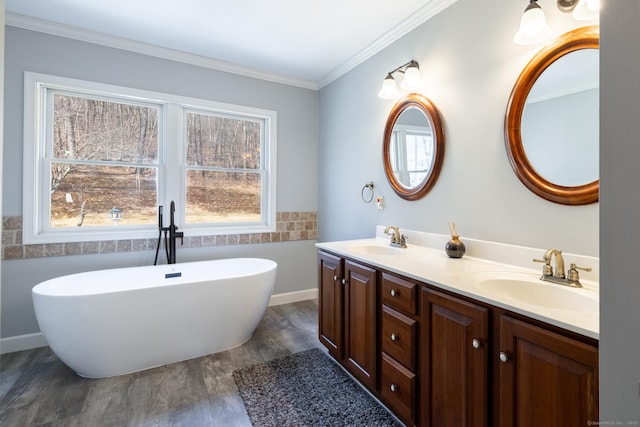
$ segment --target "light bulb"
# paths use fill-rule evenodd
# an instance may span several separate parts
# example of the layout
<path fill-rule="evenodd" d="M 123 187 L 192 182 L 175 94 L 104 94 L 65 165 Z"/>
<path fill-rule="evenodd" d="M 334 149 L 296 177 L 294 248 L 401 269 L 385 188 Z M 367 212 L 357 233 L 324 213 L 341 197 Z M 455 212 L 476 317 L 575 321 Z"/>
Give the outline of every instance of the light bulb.
<path fill-rule="evenodd" d="M 421 88 L 423 84 L 420 73 L 417 63 L 409 65 L 405 71 L 403 80 L 401 84 L 401 88 L 408 90 L 415 90 Z"/>
<path fill-rule="evenodd" d="M 519 30 L 513 39 L 515 43 L 523 45 L 535 44 L 544 41 L 550 37 L 551 33 L 551 28 L 546 24 L 546 19 L 541 7 L 534 2 L 530 2 L 522 16 Z"/>
<path fill-rule="evenodd" d="M 600 0 L 580 0 L 574 9 L 572 15 L 574 19 L 579 20 L 589 20 L 598 18 L 600 9 Z"/>
<path fill-rule="evenodd" d="M 394 99 L 399 97 L 399 93 L 397 89 L 395 80 L 391 74 L 388 74 L 384 81 L 381 89 L 378 94 L 379 97 L 383 99 Z"/>

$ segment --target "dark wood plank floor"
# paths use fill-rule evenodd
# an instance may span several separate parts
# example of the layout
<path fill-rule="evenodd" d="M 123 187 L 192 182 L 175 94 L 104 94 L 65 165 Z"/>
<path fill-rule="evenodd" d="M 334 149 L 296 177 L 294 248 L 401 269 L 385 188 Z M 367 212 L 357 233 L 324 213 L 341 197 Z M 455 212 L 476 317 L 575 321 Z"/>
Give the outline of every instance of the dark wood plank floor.
<path fill-rule="evenodd" d="M 78 376 L 58 359 L 48 347 L 2 355 L 0 369 L 0 426 L 62 426 L 66 427 L 109 426 L 251 426 L 231 374 L 237 368 L 266 361 L 320 346 L 317 337 L 317 300 L 311 300 L 270 307 L 251 340 L 240 347 L 224 352 L 127 375 L 104 379 L 85 379 Z"/>

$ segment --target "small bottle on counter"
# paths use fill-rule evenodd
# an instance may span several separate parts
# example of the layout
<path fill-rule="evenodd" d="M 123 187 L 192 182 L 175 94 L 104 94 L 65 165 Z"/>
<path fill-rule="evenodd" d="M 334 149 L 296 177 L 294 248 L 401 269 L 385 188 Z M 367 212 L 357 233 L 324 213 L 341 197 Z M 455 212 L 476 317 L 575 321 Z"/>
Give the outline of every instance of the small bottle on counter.
<path fill-rule="evenodd" d="M 451 240 L 449 240 L 445 246 L 445 250 L 448 256 L 452 258 L 461 258 L 465 253 L 466 249 L 464 244 L 459 238 L 457 227 L 457 225 L 453 222 L 448 223 L 451 236 Z"/>

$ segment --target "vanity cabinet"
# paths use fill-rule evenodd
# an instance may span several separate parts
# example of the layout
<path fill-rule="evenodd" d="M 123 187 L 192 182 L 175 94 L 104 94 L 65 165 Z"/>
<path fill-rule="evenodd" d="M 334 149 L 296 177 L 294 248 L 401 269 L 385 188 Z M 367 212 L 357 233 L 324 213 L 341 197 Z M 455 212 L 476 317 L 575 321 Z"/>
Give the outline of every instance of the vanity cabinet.
<path fill-rule="evenodd" d="M 480 426 L 517 427 L 585 425 L 599 419 L 598 402 L 598 347 L 594 341 L 543 323 L 494 307 L 450 295 L 424 286 L 421 297 L 421 314 L 420 359 L 421 365 L 420 392 L 421 426 Z M 493 391 L 493 405 L 488 404 Z"/>
<path fill-rule="evenodd" d="M 319 251 L 319 337 L 331 355 L 361 382 L 407 426 L 434 427 L 510 427 L 586 425 L 599 419 L 598 404 L 598 354 L 597 341 L 516 313 L 380 269 L 323 251 Z"/>
<path fill-rule="evenodd" d="M 456 427 L 480 427 L 488 425 L 489 347 L 489 310 L 485 307 L 428 288 L 423 286 L 421 298 L 422 312 L 421 357 L 422 370 L 420 405 L 421 406 L 421 426 Z"/>
<path fill-rule="evenodd" d="M 377 361 L 376 352 L 376 334 L 377 326 L 376 295 L 377 291 L 376 278 L 376 270 L 368 266 L 321 251 L 318 256 L 319 264 L 319 339 L 328 349 L 330 354 L 339 361 L 357 378 L 364 384 L 372 388 L 376 386 Z"/>
<path fill-rule="evenodd" d="M 503 313 L 497 315 L 498 338 L 496 359 L 496 403 L 494 425 L 501 427 L 555 426 L 584 426 L 599 419 L 598 400 L 598 348 L 570 337 L 524 321 Z"/>

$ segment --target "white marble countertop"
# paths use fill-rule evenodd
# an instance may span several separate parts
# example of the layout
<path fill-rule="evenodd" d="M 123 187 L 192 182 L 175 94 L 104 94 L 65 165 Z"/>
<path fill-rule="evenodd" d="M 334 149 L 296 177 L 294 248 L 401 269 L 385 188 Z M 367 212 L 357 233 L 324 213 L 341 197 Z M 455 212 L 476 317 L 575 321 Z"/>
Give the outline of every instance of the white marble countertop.
<path fill-rule="evenodd" d="M 570 259 L 571 255 L 564 255 L 567 268 L 571 262 L 591 263 L 596 273 L 585 274 L 581 281 L 583 288 L 573 288 L 537 280 L 541 274 L 542 269 L 540 264 L 535 264 L 536 269 L 469 255 L 469 253 L 487 251 L 488 242 L 465 241 L 468 247 L 466 255 L 459 259 L 448 258 L 444 250 L 444 244 L 438 244 L 447 236 L 430 235 L 440 249 L 420 244 L 407 244 L 407 249 L 399 249 L 392 255 L 383 253 L 363 252 L 356 249 L 363 246 L 372 246 L 389 247 L 389 237 L 380 237 L 380 226 L 376 238 L 356 240 L 317 243 L 316 247 L 410 278 L 465 296 L 539 320 L 595 339 L 599 339 L 599 283 L 588 279 L 597 275 L 597 258 L 574 256 L 580 260 Z M 516 274 L 543 287 L 554 287 L 548 290 L 552 294 L 556 293 L 560 296 L 547 304 L 533 304 L 523 299 L 517 299 L 497 293 L 478 285 L 478 277 L 498 276 Z M 566 309 L 568 298 L 578 298 L 594 300 L 593 308 L 574 310 Z M 518 247 L 509 247 L 509 253 L 515 253 L 523 258 L 534 253 L 540 258 L 544 251 Z M 420 233 L 422 237 L 414 233 L 415 239 L 422 243 L 430 237 L 424 233 Z M 531 262 L 532 257 L 528 257 L 525 264 Z M 499 245 L 497 252 L 506 245 Z"/>

